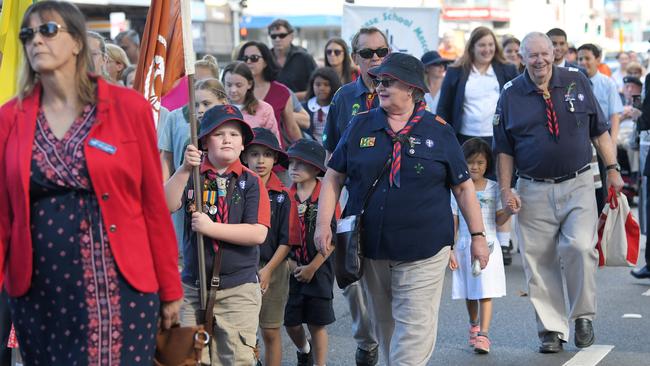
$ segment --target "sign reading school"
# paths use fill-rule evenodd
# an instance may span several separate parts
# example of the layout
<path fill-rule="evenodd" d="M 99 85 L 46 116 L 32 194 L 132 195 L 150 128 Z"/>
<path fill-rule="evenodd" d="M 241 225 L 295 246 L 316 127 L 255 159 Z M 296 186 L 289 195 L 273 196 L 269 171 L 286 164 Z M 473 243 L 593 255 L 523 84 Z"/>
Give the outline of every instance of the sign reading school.
<path fill-rule="evenodd" d="M 378 28 L 384 32 L 388 38 L 390 48 L 394 52 L 401 52 L 408 53 L 418 58 L 427 51 L 438 49 L 438 32 L 440 9 L 436 8 L 394 8 L 359 6 L 348 4 L 344 4 L 342 24 L 342 36 L 350 45 L 354 35 L 360 28 L 373 26 Z"/>

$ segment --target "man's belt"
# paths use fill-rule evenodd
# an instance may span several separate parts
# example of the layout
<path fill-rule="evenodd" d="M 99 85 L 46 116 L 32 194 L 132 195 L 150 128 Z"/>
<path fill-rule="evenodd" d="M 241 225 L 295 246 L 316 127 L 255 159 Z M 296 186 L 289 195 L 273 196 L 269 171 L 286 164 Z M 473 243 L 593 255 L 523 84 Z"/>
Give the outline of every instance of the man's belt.
<path fill-rule="evenodd" d="M 521 178 L 532 181 L 537 182 L 556 184 L 575 178 L 579 175 L 591 169 L 589 164 L 574 172 L 560 177 L 548 178 L 536 178 L 520 174 L 518 176 Z"/>

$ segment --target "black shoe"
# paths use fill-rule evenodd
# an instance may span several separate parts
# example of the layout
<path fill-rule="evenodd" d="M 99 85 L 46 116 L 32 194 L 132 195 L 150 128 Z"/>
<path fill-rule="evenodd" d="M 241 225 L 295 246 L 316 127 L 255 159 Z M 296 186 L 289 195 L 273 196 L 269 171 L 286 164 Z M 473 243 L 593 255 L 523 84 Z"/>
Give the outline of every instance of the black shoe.
<path fill-rule="evenodd" d="M 594 333 L 592 323 L 592 321 L 584 318 L 580 318 L 575 320 L 575 345 L 579 348 L 583 348 L 591 346 L 594 342 Z"/>
<path fill-rule="evenodd" d="M 563 342 L 560 338 L 560 333 L 556 332 L 547 332 L 543 337 L 541 346 L 539 348 L 539 353 L 557 353 L 563 350 L 562 342 Z"/>
<path fill-rule="evenodd" d="M 372 350 L 368 351 L 358 347 L 357 349 L 355 358 L 357 366 L 375 366 L 378 362 L 378 347 L 376 347 Z"/>
<path fill-rule="evenodd" d="M 311 346 L 311 342 L 310 344 L 310 349 L 309 353 L 303 353 L 299 351 L 296 352 L 297 356 L 297 366 L 312 366 L 314 361 L 313 360 L 313 349 Z"/>
<path fill-rule="evenodd" d="M 637 270 L 633 270 L 630 272 L 632 276 L 638 279 L 645 279 L 650 278 L 650 270 L 647 265 Z"/>
<path fill-rule="evenodd" d="M 505 266 L 511 265 L 512 261 L 512 256 L 510 247 L 506 247 L 502 246 L 501 249 L 502 250 L 503 262 Z"/>

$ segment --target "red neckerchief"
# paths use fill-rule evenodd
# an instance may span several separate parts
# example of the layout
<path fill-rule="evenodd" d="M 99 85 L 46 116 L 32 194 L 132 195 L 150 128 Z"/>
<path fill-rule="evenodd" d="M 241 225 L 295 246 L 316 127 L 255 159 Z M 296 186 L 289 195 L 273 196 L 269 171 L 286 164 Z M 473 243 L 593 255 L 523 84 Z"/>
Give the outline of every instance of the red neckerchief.
<path fill-rule="evenodd" d="M 386 132 L 393 139 L 393 147 L 391 168 L 389 176 L 389 181 L 391 186 L 400 187 L 400 179 L 401 157 L 402 143 L 408 136 L 415 125 L 420 122 L 426 110 L 425 111 L 426 104 L 419 102 L 415 107 L 415 112 L 407 123 L 406 126 L 396 133 L 389 127 L 386 128 Z"/>
<path fill-rule="evenodd" d="M 550 93 L 549 91 L 537 90 L 538 94 L 542 95 L 545 102 L 546 107 L 547 127 L 551 136 L 553 136 L 556 142 L 558 141 L 559 137 L 559 124 Z"/>
<path fill-rule="evenodd" d="M 318 201 L 318 197 L 320 193 L 321 184 L 318 179 L 311 196 L 303 203 L 300 200 L 297 193 L 297 188 L 296 184 L 292 184 L 290 191 L 291 196 L 294 197 L 297 203 L 306 205 L 304 212 L 298 214 L 298 218 L 300 225 L 300 235 L 301 243 L 300 247 L 296 248 L 296 255 L 302 264 L 309 264 L 309 258 L 307 248 L 307 232 L 308 218 L 305 217 L 310 210 L 311 206 Z"/>

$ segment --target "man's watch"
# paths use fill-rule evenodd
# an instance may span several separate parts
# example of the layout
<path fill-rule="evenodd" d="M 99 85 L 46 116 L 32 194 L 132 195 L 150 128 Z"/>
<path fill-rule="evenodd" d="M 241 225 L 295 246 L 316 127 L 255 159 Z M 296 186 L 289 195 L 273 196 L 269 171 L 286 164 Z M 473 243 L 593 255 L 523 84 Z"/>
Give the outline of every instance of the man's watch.
<path fill-rule="evenodd" d="M 621 170 L 621 168 L 619 164 L 617 163 L 615 164 L 607 165 L 606 168 L 606 170 L 616 170 L 618 172 L 622 171 Z"/>
<path fill-rule="evenodd" d="M 473 232 L 471 233 L 471 237 L 480 236 L 486 237 L 486 233 L 483 231 L 479 232 Z"/>

